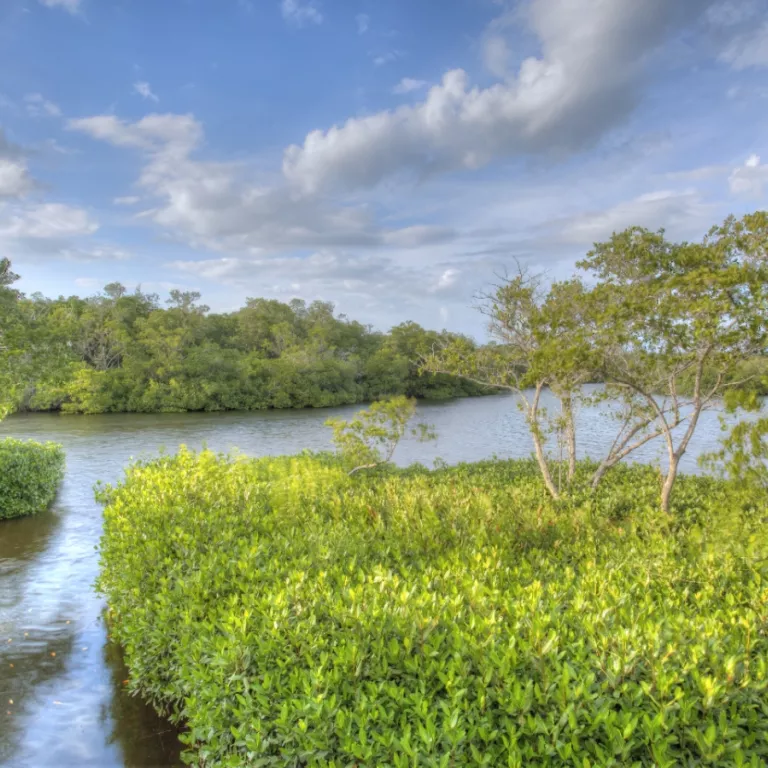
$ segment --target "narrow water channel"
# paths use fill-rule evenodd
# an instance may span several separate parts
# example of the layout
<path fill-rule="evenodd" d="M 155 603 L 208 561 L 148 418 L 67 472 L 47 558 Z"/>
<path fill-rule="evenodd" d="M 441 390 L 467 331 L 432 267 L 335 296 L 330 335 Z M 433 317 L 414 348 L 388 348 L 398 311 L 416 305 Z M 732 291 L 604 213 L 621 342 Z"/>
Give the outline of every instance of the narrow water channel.
<path fill-rule="evenodd" d="M 93 499 L 94 483 L 116 481 L 131 457 L 148 456 L 164 448 L 172 452 L 182 443 L 225 451 L 237 448 L 250 455 L 278 454 L 329 447 L 329 432 L 322 424 L 330 415 L 352 413 L 356 408 L 347 409 L 210 414 L 67 416 L 44 414 L 14 416 L 0 425 L 0 435 L 63 443 L 67 456 L 67 472 L 57 500 L 50 512 L 0 524 L 0 765 L 18 768 L 54 766 L 178 766 L 179 746 L 174 730 L 140 701 L 124 693 L 125 670 L 119 651 L 108 639 L 102 617 L 104 602 L 92 589 L 98 570 L 98 544 L 101 533 L 101 509 Z M 431 463 L 437 456 L 451 463 L 491 457 L 521 457 L 530 454 L 530 444 L 523 419 L 511 397 L 490 397 L 419 407 L 424 419 L 435 426 L 440 439 L 432 444 L 404 443 L 398 450 L 397 461 Z M 580 413 L 582 452 L 594 456 L 611 439 L 613 424 L 596 410 Z M 691 453 L 685 458 L 683 471 L 696 472 L 696 455 L 713 447 L 721 435 L 716 413 L 704 418 Z M 661 445 L 648 447 L 639 457 L 647 461 L 658 461 Z"/>

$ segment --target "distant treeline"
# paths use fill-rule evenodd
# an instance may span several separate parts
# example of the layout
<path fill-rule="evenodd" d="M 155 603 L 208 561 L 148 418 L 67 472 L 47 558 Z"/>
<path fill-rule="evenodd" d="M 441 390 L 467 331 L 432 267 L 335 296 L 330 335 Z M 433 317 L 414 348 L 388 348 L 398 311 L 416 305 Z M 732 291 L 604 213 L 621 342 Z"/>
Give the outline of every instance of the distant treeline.
<path fill-rule="evenodd" d="M 210 313 L 197 292 L 172 291 L 164 307 L 157 296 L 111 283 L 98 296 L 49 299 L 37 294 L 26 297 L 9 288 L 15 277 L 6 261 L 2 302 L 4 355 L 11 381 L 17 384 L 15 409 L 79 413 L 244 410 L 332 406 L 362 402 L 397 393 L 429 400 L 483 394 L 490 390 L 451 376 L 419 373 L 419 357 L 456 336 L 445 332 L 427 331 L 414 322 L 404 322 L 385 334 L 335 313 L 332 303 L 249 299 L 241 310 L 224 314 Z"/>

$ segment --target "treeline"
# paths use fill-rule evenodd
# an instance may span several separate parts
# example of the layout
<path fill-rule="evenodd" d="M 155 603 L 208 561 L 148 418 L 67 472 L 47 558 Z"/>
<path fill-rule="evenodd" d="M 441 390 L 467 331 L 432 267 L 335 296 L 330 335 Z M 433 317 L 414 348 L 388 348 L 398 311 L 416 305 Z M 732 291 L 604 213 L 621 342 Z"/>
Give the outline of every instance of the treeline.
<path fill-rule="evenodd" d="M 6 259 L 1 266 L 3 277 L 0 286 L 0 346 L 7 392 L 13 388 L 13 409 L 79 413 L 244 410 L 335 406 L 402 394 L 415 398 L 440 399 L 488 393 L 487 389 L 449 375 L 419 373 L 419 359 L 433 349 L 459 337 L 445 332 L 427 331 L 414 322 L 404 322 L 385 334 L 334 312 L 333 303 L 249 299 L 240 311 L 221 314 L 209 312 L 197 292 L 172 291 L 164 305 L 156 294 L 129 292 L 119 283 L 108 284 L 100 294 L 86 298 L 74 296 L 51 299 L 35 294 L 27 297 L 11 289 L 16 277 Z"/>

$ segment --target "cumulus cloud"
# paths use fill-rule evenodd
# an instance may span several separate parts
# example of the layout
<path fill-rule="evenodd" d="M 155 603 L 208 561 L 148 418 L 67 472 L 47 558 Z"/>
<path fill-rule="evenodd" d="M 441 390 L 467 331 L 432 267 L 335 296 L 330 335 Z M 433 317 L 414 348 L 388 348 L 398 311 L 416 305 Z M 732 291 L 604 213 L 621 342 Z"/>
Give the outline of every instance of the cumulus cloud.
<path fill-rule="evenodd" d="M 113 203 L 120 206 L 131 206 L 135 205 L 141 201 L 141 198 L 138 196 L 122 196 L 114 198 Z"/>
<path fill-rule="evenodd" d="M 731 193 L 750 197 L 761 197 L 765 186 L 768 185 L 768 165 L 762 164 L 759 155 L 751 154 L 743 165 L 733 170 L 729 177 L 729 185 Z"/>
<path fill-rule="evenodd" d="M 346 188 L 371 187 L 390 175 L 409 171 L 417 175 L 450 169 L 480 167 L 495 158 L 530 152 L 573 151 L 593 143 L 631 112 L 640 97 L 645 61 L 674 28 L 693 19 L 706 5 L 706 0 L 682 0 L 673 4 L 663 0 L 618 0 L 596 3 L 592 0 L 532 0 L 527 18 L 539 41 L 542 54 L 524 59 L 516 75 L 487 88 L 472 87 L 464 70 L 447 71 L 440 84 L 431 88 L 424 102 L 349 120 L 344 124 L 308 133 L 302 145 L 289 146 L 284 155 L 284 175 L 307 192 L 335 186 Z"/>
<path fill-rule="evenodd" d="M 134 123 L 123 121 L 112 115 L 103 115 L 68 120 L 67 128 L 88 134 L 94 138 L 122 147 L 127 147 L 184 158 L 200 143 L 203 134 L 202 128 L 192 115 L 166 114 L 151 114 Z"/>
<path fill-rule="evenodd" d="M 20 148 L 17 147 L 8 141 L 2 128 L 0 128 L 0 199 L 19 198 L 31 191 L 36 186 L 28 171 L 26 160 Z"/>
<path fill-rule="evenodd" d="M 0 216 L 0 237 L 24 239 L 51 239 L 66 238 L 92 234 L 98 229 L 98 225 L 85 210 L 59 203 L 43 203 L 14 208 Z"/>
<path fill-rule="evenodd" d="M 23 161 L 15 160 L 5 157 L 0 156 L 0 198 L 9 198 L 21 197 L 33 188 L 34 184 L 27 170 L 26 165 Z"/>
<path fill-rule="evenodd" d="M 152 90 L 149 83 L 145 81 L 138 81 L 133 84 L 133 91 L 146 100 L 150 100 L 157 103 L 160 100 Z"/>
<path fill-rule="evenodd" d="M 491 35 L 484 41 L 483 48 L 483 57 L 484 63 L 489 72 L 500 78 L 506 77 L 508 70 L 508 66 L 511 54 L 506 39 L 500 35 Z"/>
<path fill-rule="evenodd" d="M 412 248 L 449 239 L 455 235 L 450 228 L 429 226 L 408 226 L 392 229 L 380 229 L 367 205 L 336 207 L 327 198 L 298 194 L 289 184 L 259 185 L 245 179 L 243 170 L 236 165 L 198 160 L 193 156 L 203 139 L 202 127 L 191 115 L 148 115 L 133 124 L 108 115 L 69 120 L 68 127 L 117 146 L 140 150 L 146 159 L 138 180 L 139 184 L 158 204 L 140 214 L 193 245 L 218 250 L 244 251 L 253 253 L 298 248 L 394 246 Z"/>
<path fill-rule="evenodd" d="M 403 77 L 397 85 L 392 88 L 394 94 L 406 94 L 423 88 L 427 86 L 428 82 L 424 80 L 415 79 L 407 77 Z"/>
<path fill-rule="evenodd" d="M 310 24 L 320 25 L 323 21 L 323 16 L 314 2 L 301 2 L 301 0 L 282 0 L 281 5 L 281 11 L 284 19 L 289 22 L 297 26 L 304 26 Z"/>
<path fill-rule="evenodd" d="M 80 12 L 82 0 L 38 0 L 42 5 L 49 8 L 59 8 L 68 12 L 71 14 L 75 15 Z"/>
<path fill-rule="evenodd" d="M 36 117 L 44 116 L 51 117 L 60 117 L 62 113 L 59 107 L 54 103 L 46 99 L 40 93 L 29 93 L 24 98 L 27 111 L 31 116 Z"/>

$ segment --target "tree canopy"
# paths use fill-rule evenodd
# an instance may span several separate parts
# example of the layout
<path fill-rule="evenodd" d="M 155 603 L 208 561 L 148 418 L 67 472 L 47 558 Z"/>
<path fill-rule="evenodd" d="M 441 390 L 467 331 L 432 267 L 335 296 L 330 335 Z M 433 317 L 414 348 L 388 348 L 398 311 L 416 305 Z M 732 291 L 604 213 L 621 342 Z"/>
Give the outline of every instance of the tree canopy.
<path fill-rule="evenodd" d="M 410 321 L 383 333 L 336 313 L 332 303 L 250 298 L 238 312 L 211 313 L 197 292 L 172 291 L 166 302 L 139 289 L 129 292 L 121 283 L 111 282 L 97 295 L 84 298 L 74 296 L 49 299 L 40 295 L 24 296 L 11 287 L 16 278 L 7 259 L 0 262 L 0 358 L 4 409 L 57 410 L 72 413 L 200 411 L 333 406 L 374 400 L 389 395 L 438 399 L 484 393 L 485 389 L 452 376 L 420 374 L 419 357 L 430 348 L 458 337 L 446 332 L 429 331 Z"/>

